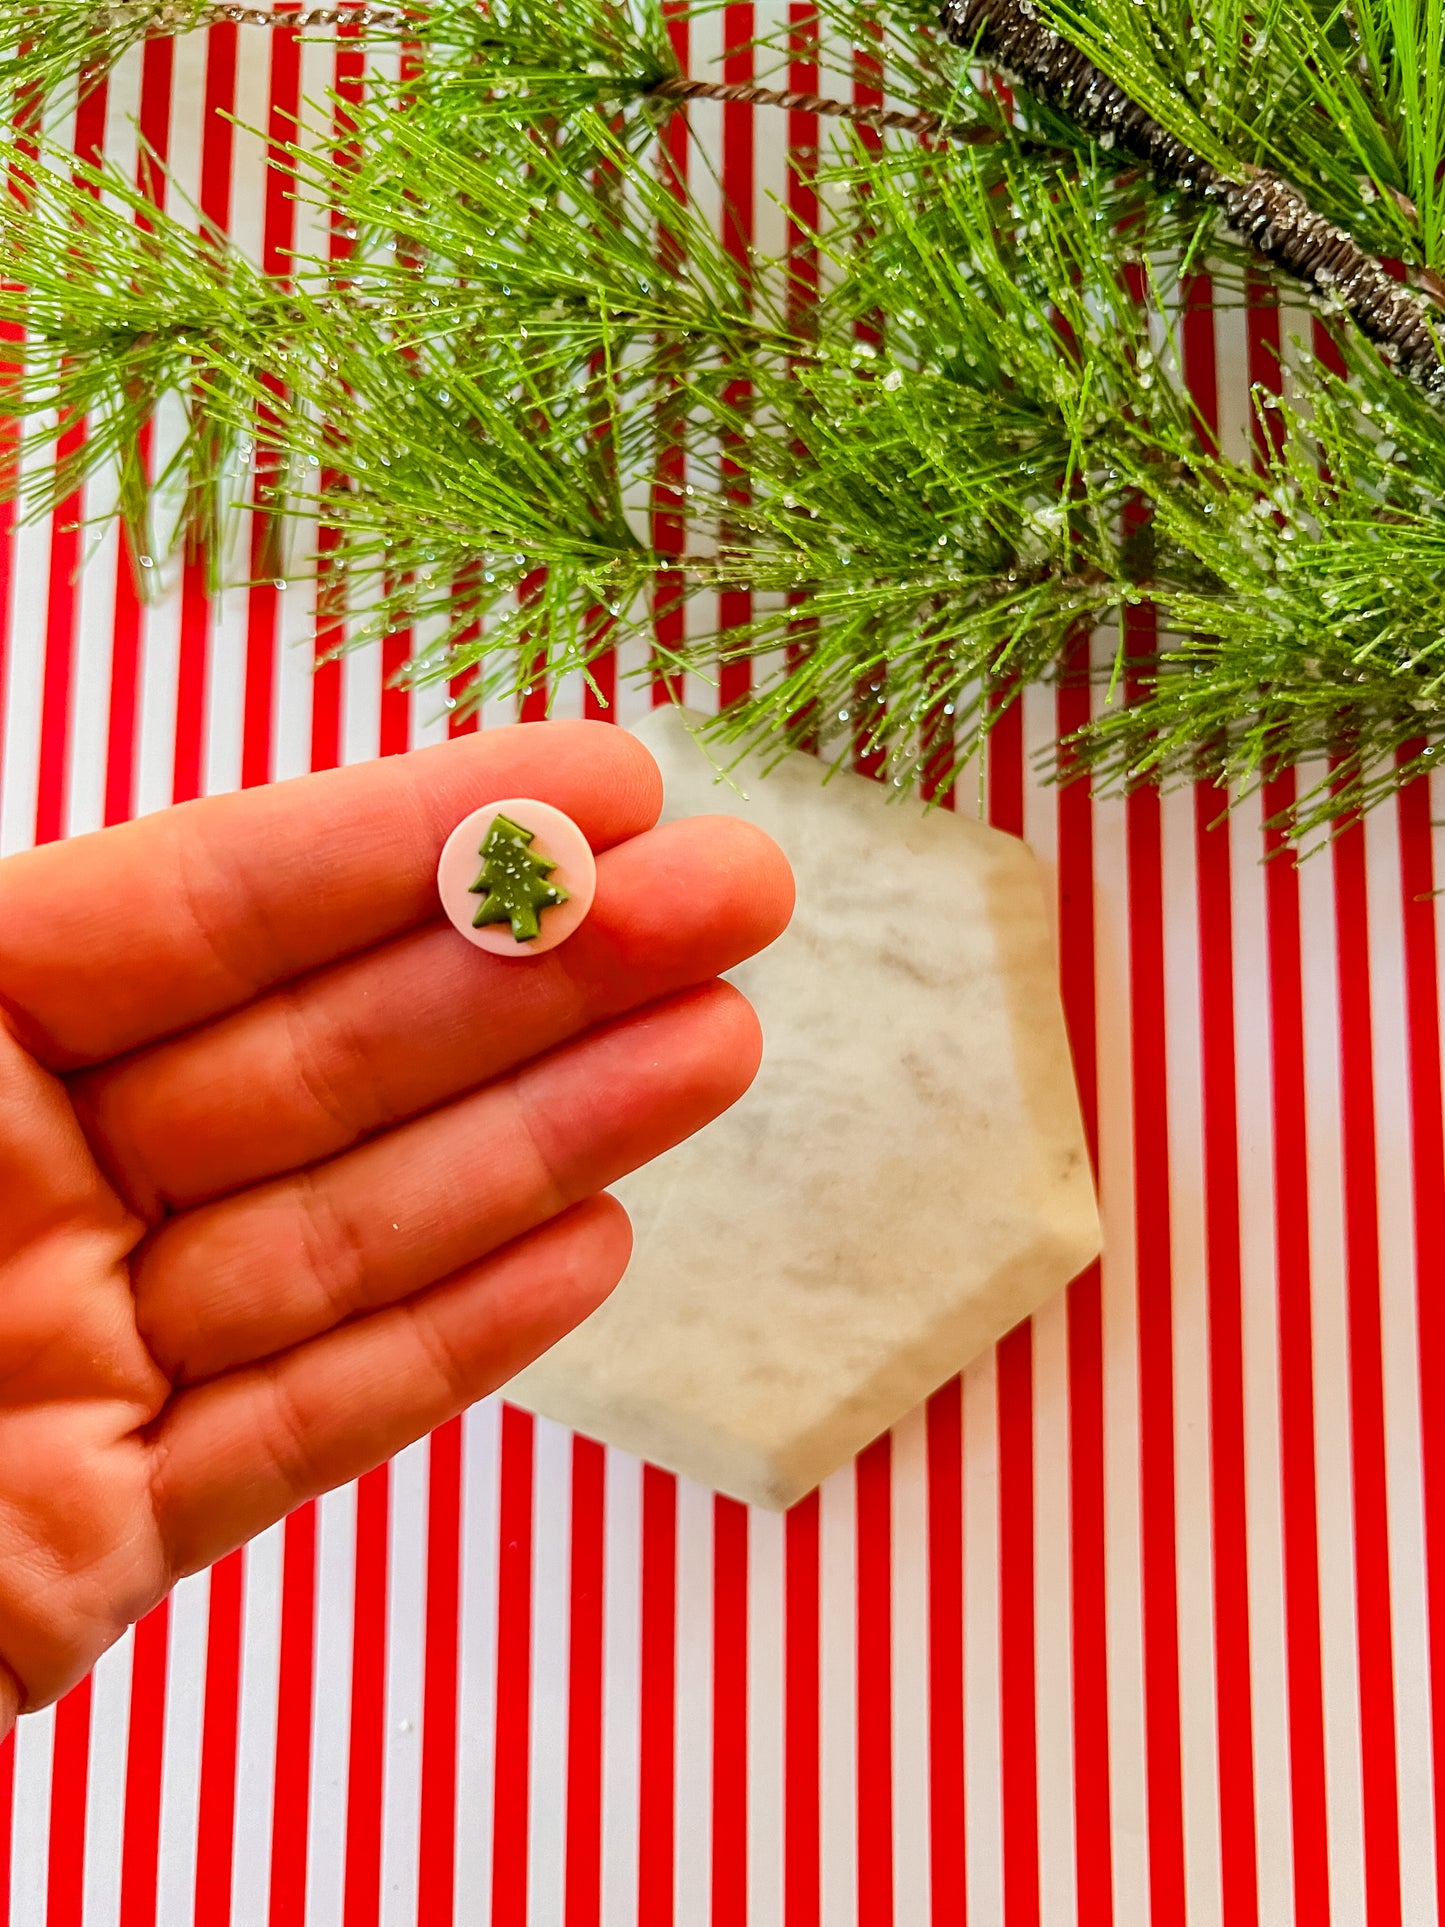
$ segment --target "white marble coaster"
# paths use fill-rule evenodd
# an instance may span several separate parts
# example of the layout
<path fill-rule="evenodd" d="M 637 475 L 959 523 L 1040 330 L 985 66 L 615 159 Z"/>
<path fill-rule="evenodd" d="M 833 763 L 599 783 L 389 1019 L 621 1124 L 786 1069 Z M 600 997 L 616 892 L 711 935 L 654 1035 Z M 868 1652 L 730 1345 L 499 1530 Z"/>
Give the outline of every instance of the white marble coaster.
<path fill-rule="evenodd" d="M 763 1068 L 749 1095 L 708 1129 L 616 1187 L 637 1229 L 633 1264 L 609 1303 L 507 1389 L 520 1404 L 747 1501 L 779 1509 L 791 1504 L 1067 1282 L 1099 1252 L 1096 1206 L 1057 987 L 1056 965 L 1037 863 L 1023 843 L 963 817 L 887 799 L 879 785 L 847 773 L 823 786 L 816 763 L 796 755 L 764 777 L 749 763 L 733 774 L 745 796 L 720 783 L 680 712 L 663 708 L 637 727 L 665 775 L 667 818 L 716 812 L 750 817 L 783 845 L 798 875 L 798 911 L 783 938 L 732 975 L 759 1012 L 766 1040 Z"/>

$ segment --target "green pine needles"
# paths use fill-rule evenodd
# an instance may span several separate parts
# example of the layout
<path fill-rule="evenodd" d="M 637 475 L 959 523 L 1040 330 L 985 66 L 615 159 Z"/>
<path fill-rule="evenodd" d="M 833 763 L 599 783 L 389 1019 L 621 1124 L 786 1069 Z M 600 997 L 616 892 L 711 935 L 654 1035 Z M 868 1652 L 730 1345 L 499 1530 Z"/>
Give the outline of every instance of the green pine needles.
<path fill-rule="evenodd" d="M 440 689 L 469 669 L 468 701 L 549 685 L 632 637 L 643 674 L 724 678 L 720 744 L 877 754 L 898 786 L 945 784 L 1025 683 L 1079 671 L 1089 628 L 1121 637 L 1087 727 L 1058 760 L 1108 783 L 1212 777 L 1245 791 L 1300 760 L 1325 770 L 1285 826 L 1302 838 L 1445 757 L 1445 403 L 1372 341 L 1323 275 L 1311 289 L 1227 228 L 1221 206 L 1087 132 L 1043 83 L 1005 107 L 981 54 L 949 43 L 928 0 L 826 0 L 755 47 L 759 88 L 783 86 L 789 56 L 821 63 L 820 93 L 850 99 L 855 47 L 883 61 L 894 105 L 867 130 L 839 116 L 816 166 L 818 217 L 767 253 L 703 213 L 716 189 L 695 147 L 684 193 L 666 155 L 687 91 L 655 0 L 429 0 L 355 16 L 380 57 L 339 138 L 279 156 L 296 194 L 326 210 L 338 243 L 270 278 L 199 221 L 157 214 L 129 182 L 29 139 L 42 104 L 94 76 L 146 31 L 183 31 L 250 10 L 184 0 L 107 6 L 38 0 L 0 22 L 0 95 L 17 132 L 0 235 L 0 334 L 19 338 L 0 402 L 24 427 L 2 484 L 40 515 L 94 475 L 120 473 L 119 502 L 137 557 L 186 543 L 223 576 L 272 572 L 319 523 L 322 602 L 355 643 L 406 628 L 428 639 L 403 673 Z M 1226 184 L 1267 171 L 1414 288 L 1430 339 L 1445 270 L 1445 0 L 1035 0 L 1035 12 Z M 1283 300 L 1284 364 L 1259 386 L 1253 436 L 1230 441 L 1200 412 L 1181 374 L 1186 313 L 1207 268 L 1215 301 Z M 228 531 L 243 506 L 270 530 L 238 563 Z M 184 424 L 160 462 L 143 431 L 162 408 Z"/>

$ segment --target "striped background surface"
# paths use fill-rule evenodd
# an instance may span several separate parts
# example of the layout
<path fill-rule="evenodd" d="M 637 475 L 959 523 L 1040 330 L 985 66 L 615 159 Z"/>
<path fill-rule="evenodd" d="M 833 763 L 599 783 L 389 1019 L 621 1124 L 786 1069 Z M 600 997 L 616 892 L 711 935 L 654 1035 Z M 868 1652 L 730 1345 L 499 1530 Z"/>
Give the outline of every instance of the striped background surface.
<path fill-rule="evenodd" d="M 1435 1923 L 1445 1809 L 1434 1766 L 1445 1740 L 1445 1210 L 1440 1034 L 1440 845 L 1419 785 L 1307 865 L 1265 864 L 1258 804 L 1219 826 L 1214 793 L 1102 802 L 1033 782 L 1032 754 L 1088 707 L 1079 692 L 1031 691 L 1001 729 L 982 796 L 992 821 L 1025 835 L 1055 878 L 1062 982 L 1100 1181 L 1107 1258 L 784 1519 L 743 1508 L 493 1401 L 184 1586 L 58 1708 L 26 1720 L 0 1755 L 0 1917 L 15 1927 L 452 1927 L 732 1927 L 983 1927 L 1067 1923 Z M 436 701 L 384 690 L 389 660 L 357 655 L 312 676 L 311 590 L 268 584 L 209 605 L 194 571 L 142 605 L 110 536 L 86 548 L 75 502 L 36 527 L 0 522 L 0 847 L 7 852 L 192 796 L 400 749 L 447 731 Z M 274 266 L 292 240 L 297 211 L 261 175 L 259 140 L 221 117 L 280 130 L 299 93 L 360 83 L 357 51 L 225 26 L 135 55 L 83 112 L 75 144 L 137 166 L 136 123 L 207 212 Z M 721 185 L 679 151 L 699 193 L 740 210 L 729 234 L 781 243 L 787 150 L 817 139 L 808 119 L 699 107 L 693 122 L 720 161 Z M 1214 314 L 1202 281 L 1184 335 L 1191 382 L 1227 438 L 1247 433 L 1247 377 L 1265 373 L 1278 313 Z M 675 26 L 695 73 L 753 28 L 749 4 Z M 561 714 L 597 707 L 578 687 L 556 693 Z"/>

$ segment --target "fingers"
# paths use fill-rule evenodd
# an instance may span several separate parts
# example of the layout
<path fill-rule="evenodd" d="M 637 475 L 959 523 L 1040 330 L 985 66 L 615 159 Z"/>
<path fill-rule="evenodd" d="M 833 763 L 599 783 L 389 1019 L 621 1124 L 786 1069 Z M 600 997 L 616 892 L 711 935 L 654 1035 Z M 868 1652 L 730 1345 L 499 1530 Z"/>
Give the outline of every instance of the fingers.
<path fill-rule="evenodd" d="M 0 1745 L 10 1732 L 21 1709 L 23 1698 L 19 1680 L 4 1661 L 0 1659 Z"/>
<path fill-rule="evenodd" d="M 552 722 L 484 732 L 406 755 L 181 806 L 138 821 L 12 857 L 0 866 L 0 1007 L 8 1006 L 27 1045 L 53 1069 L 94 1063 L 239 1006 L 266 987 L 395 935 L 435 915 L 434 871 L 445 837 L 463 815 L 493 798 L 527 794 L 558 805 L 578 822 L 595 848 L 605 848 L 654 824 L 661 806 L 660 778 L 648 752 L 629 734 L 605 723 Z"/>
<path fill-rule="evenodd" d="M 154 1220 L 164 1206 L 184 1207 L 322 1159 L 519 1065 L 595 1024 L 721 973 L 772 940 L 784 928 L 793 899 L 786 859 L 762 833 L 736 820 L 718 816 L 671 824 L 632 839 L 601 857 L 597 899 L 586 925 L 561 949 L 525 964 L 479 952 L 444 924 L 417 931 L 278 990 L 215 1023 L 70 1080 L 71 1094 L 101 1161 L 135 1207 Z"/>
<path fill-rule="evenodd" d="M 309 1498 L 360 1475 L 501 1385 L 596 1308 L 622 1276 L 631 1250 L 630 1230 L 623 1209 L 609 1198 L 595 1198 L 417 1297 L 354 1322 L 264 1364 L 243 1370 L 184 1393 L 170 1406 L 154 1439 L 156 1514 L 176 1577 L 208 1565 Z"/>
<path fill-rule="evenodd" d="M 739 993 L 715 983 L 617 1022 L 481 1090 L 322 1165 L 171 1219 L 141 1251 L 133 1266 L 138 1324 L 152 1353 L 176 1382 L 191 1382 L 294 1346 L 344 1320 L 403 1298 L 498 1248 L 690 1135 L 740 1096 L 754 1076 L 761 1051 L 756 1019 Z"/>

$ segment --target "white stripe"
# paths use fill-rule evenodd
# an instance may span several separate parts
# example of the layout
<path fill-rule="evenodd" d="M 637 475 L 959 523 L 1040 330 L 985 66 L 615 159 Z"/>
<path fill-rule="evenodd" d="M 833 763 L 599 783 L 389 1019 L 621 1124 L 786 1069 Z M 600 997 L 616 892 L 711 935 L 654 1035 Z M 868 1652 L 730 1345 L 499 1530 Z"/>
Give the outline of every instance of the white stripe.
<path fill-rule="evenodd" d="M 381 694 L 382 683 L 380 647 L 375 643 L 350 651 L 341 658 L 341 760 L 346 764 L 370 761 L 378 755 L 380 744 Z"/>
<path fill-rule="evenodd" d="M 449 728 L 446 684 L 428 681 L 424 686 L 412 688 L 409 693 L 410 719 L 409 739 L 412 746 L 417 747 L 446 740 Z M 414 657 L 421 657 L 435 647 L 436 633 L 440 626 L 436 621 L 418 623 L 413 632 L 412 648 Z M 579 696 L 575 713 L 581 715 L 582 704 Z"/>
<path fill-rule="evenodd" d="M 962 1390 L 963 1446 L 963 1693 L 965 1788 L 965 1876 L 969 1922 L 995 1927 L 1002 1919 L 1002 1815 L 999 1548 L 999 1470 L 997 1350 L 978 1359 L 964 1374 Z"/>
<path fill-rule="evenodd" d="M 1242 1283 L 1242 1361 L 1245 1458 L 1248 1593 L 1257 1870 L 1261 1921 L 1285 1920 L 1293 1910 L 1292 1809 L 1290 1791 L 1290 1729 L 1283 1564 L 1280 1380 L 1274 1167 L 1272 1039 L 1266 893 L 1258 796 L 1240 803 L 1230 823 L 1232 915 Z"/>
<path fill-rule="evenodd" d="M 497 1553 L 499 1508 L 500 1404 L 494 1397 L 466 1412 L 463 1423 L 458 1714 L 458 1770 L 456 1860 L 456 1894 L 475 1897 L 479 1909 L 489 1908 L 491 1895 L 497 1640 Z"/>
<path fill-rule="evenodd" d="M 1348 1328 L 1348 1286 L 1345 1267 L 1339 1015 L 1332 861 L 1326 853 L 1300 866 L 1305 1064 L 1306 1127 L 1309 1147 L 1309 1206 L 1315 1437 L 1330 1899 L 1341 1920 L 1365 1919 L 1362 1804 Z M 1300 773 L 1301 790 L 1322 773 L 1316 769 Z"/>
<path fill-rule="evenodd" d="M 175 37 L 170 104 L 170 165 L 185 193 L 173 198 L 176 204 L 171 210 L 177 220 L 194 229 L 197 225 L 196 214 L 188 199 L 199 193 L 201 141 L 209 35 L 201 31 Z"/>
<path fill-rule="evenodd" d="M 36 825 L 47 610 L 46 584 L 50 552 L 50 517 L 14 528 L 12 539 L 12 578 L 4 716 L 3 760 L 0 764 L 0 856 L 32 846 Z"/>
<path fill-rule="evenodd" d="M 634 725 L 652 710 L 652 695 L 648 680 L 650 646 L 646 639 L 638 637 L 621 644 L 616 651 L 616 690 L 611 719 L 625 726 Z"/>
<path fill-rule="evenodd" d="M 891 1457 L 891 1717 L 893 1784 L 893 1889 L 895 1922 L 926 1922 L 930 1916 L 929 1665 L 927 1448 L 926 1407 L 920 1404 L 893 1429 Z"/>
<path fill-rule="evenodd" d="M 424 1438 L 403 1450 L 392 1462 L 388 1517 L 388 1581 L 380 1903 L 382 1927 L 415 1927 L 418 1903 L 422 1710 L 427 1545 L 427 1442 Z"/>
<path fill-rule="evenodd" d="M 857 1745 L 856 1478 L 850 1465 L 824 1482 L 820 1494 L 820 1759 L 821 1913 L 828 1927 L 851 1927 L 857 1920 Z"/>
<path fill-rule="evenodd" d="M 19 1720 L 14 1735 L 14 1775 L 10 1909 L 10 1927 L 46 1927 L 48 1908 L 48 1854 L 55 1711 L 52 1707 Z"/>
<path fill-rule="evenodd" d="M 1062 1289 L 1041 1306 L 1032 1319 L 1035 1671 L 1041 1920 L 1046 1923 L 1071 1921 L 1077 1913 L 1074 1780 L 1068 1320 L 1069 1295 Z M 1025 838 L 1040 860 L 1051 929 L 1058 940 L 1058 791 L 1033 780 L 1024 787 Z M 1023 718 L 1026 768 L 1031 769 L 1056 732 L 1054 692 L 1035 685 L 1023 693 Z"/>
<path fill-rule="evenodd" d="M 174 557 L 162 570 L 163 542 L 175 509 L 176 488 L 172 482 L 156 506 L 156 565 L 145 573 L 148 581 L 162 580 L 165 592 L 142 608 L 140 623 L 140 681 L 136 782 L 136 815 L 143 815 L 167 806 L 173 801 L 175 761 L 181 603 L 175 588 L 179 568 Z M 179 444 L 183 430 L 180 405 L 175 397 L 164 397 L 156 413 L 153 435 L 153 470 L 162 473 Z"/>
<path fill-rule="evenodd" d="M 267 28 L 242 28 L 237 33 L 235 71 L 235 119 L 232 130 L 232 182 L 227 229 L 229 241 L 259 267 L 261 261 L 265 212 L 265 144 L 262 136 L 268 120 L 271 88 L 271 61 L 278 38 Z"/>
<path fill-rule="evenodd" d="M 118 526 L 111 522 L 98 540 L 92 530 L 86 539 L 86 556 L 77 585 L 75 632 L 70 706 L 64 834 L 73 835 L 99 828 L 103 822 L 107 767 L 108 720 L 113 654 L 112 617 L 117 566 L 130 567 L 128 559 L 122 557 Z M 89 519 L 114 512 L 117 491 L 111 479 L 99 477 L 85 492 L 83 512 Z"/>
<path fill-rule="evenodd" d="M 1417 1278 L 1414 1247 L 1411 1105 L 1398 812 L 1379 807 L 1365 818 L 1366 868 L 1376 1111 L 1383 1379 L 1403 1921 L 1426 1923 L 1438 1918 L 1433 1809 L 1417 1290 L 1433 1288 L 1433 1280 Z"/>
<path fill-rule="evenodd" d="M 785 1786 L 784 1781 L 784 1560 L 785 1528 L 783 1515 L 752 1508 L 748 1514 L 747 1689 L 747 1882 L 749 1927 L 783 1927 Z"/>
<path fill-rule="evenodd" d="M 604 1660 L 601 1898 L 603 1918 L 608 1924 L 635 1921 L 638 1905 L 640 1634 L 641 1526 L 641 1465 L 626 1454 L 609 1450 L 606 1468 L 607 1501 L 604 1538 Z"/>
<path fill-rule="evenodd" d="M 199 1779 L 204 1705 L 210 1588 L 208 1571 L 183 1579 L 170 1599 L 163 1761 L 161 1782 L 156 1927 L 189 1927 L 193 1920 L 196 1879 Z"/>
<path fill-rule="evenodd" d="M 1032 1318 L 1034 1529 L 1035 1688 L 1041 1921 L 1071 1921 L 1077 1911 L 1073 1753 L 1072 1578 L 1070 1560 L 1068 1293 L 1060 1290 Z"/>
<path fill-rule="evenodd" d="M 530 1690 L 529 1893 L 528 1927 L 563 1927 L 568 1730 L 570 1606 L 569 1593 L 572 1432 L 539 1417 L 535 1420 L 533 1542 Z"/>
<path fill-rule="evenodd" d="M 279 780 L 309 771 L 311 764 L 311 734 L 314 693 L 313 660 L 316 620 L 314 580 L 305 579 L 285 586 L 279 600 L 274 670 L 275 690 L 273 702 L 272 779 Z"/>
<path fill-rule="evenodd" d="M 710 1909 L 713 1716 L 714 1498 L 712 1492 L 682 1477 L 678 1480 L 677 1555 L 677 1672 L 675 1726 L 675 1918 L 678 1923 L 706 1920 Z"/>
<path fill-rule="evenodd" d="M 343 1917 L 357 1514 L 356 1487 L 350 1484 L 320 1499 L 317 1512 L 317 1561 L 310 1798 L 308 1819 L 306 1927 L 339 1927 Z"/>
<path fill-rule="evenodd" d="M 1171 1250 L 1176 1546 L 1184 1868 L 1188 1919 L 1201 1922 L 1218 1919 L 1222 1905 L 1212 1538 L 1212 1457 L 1210 1423 L 1210 1307 L 1206 1237 L 1200 955 L 1194 797 L 1189 790 L 1177 790 L 1161 798 L 1161 834 Z"/>
<path fill-rule="evenodd" d="M 1124 1922 L 1147 1919 L 1148 1876 L 1142 1646 L 1139 1390 L 1131 1058 L 1124 1041 L 1131 1035 L 1125 806 L 1117 799 L 1099 800 L 1094 809 L 1097 995 L 1102 1273 L 1105 1565 L 1113 1883 L 1116 1915 Z M 1114 639 L 1106 634 L 1095 647 L 1108 650 Z"/>
<path fill-rule="evenodd" d="M 119 1915 L 133 1646 L 133 1633 L 129 1632 L 99 1660 L 93 1675 L 85 1838 L 84 1927 L 117 1927 Z"/>
<path fill-rule="evenodd" d="M 240 1659 L 231 1927 L 268 1927 L 278 1708 L 282 1592 L 285 1527 L 281 1521 L 245 1547 L 243 1571 L 242 1641 Z"/>
<path fill-rule="evenodd" d="M 205 739 L 202 772 L 202 792 L 211 795 L 233 791 L 241 784 L 248 599 L 246 592 L 233 588 L 212 601 L 208 646 Z M 249 543 L 250 517 L 241 517 L 244 535 Z"/>

